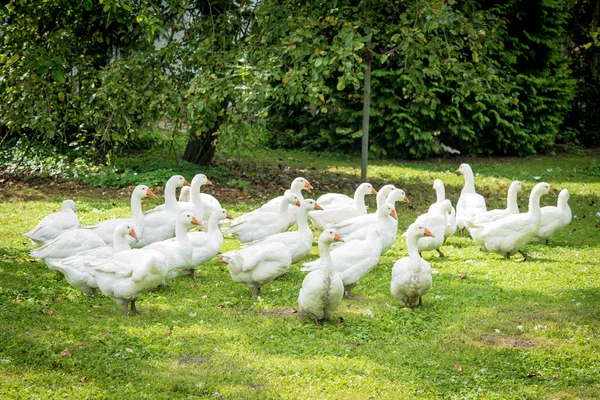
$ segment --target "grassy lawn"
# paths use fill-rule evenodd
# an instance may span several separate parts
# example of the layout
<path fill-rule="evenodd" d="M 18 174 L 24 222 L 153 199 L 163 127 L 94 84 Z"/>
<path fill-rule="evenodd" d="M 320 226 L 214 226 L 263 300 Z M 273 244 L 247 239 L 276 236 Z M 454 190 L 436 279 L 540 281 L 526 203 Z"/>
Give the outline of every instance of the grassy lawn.
<path fill-rule="evenodd" d="M 568 228 L 556 233 L 549 244 L 529 244 L 524 250 L 536 258 L 523 263 L 479 251 L 468 235 L 451 237 L 442 249 L 448 258 L 438 258 L 436 252 L 424 253 L 434 270 L 432 291 L 424 297 L 424 307 L 408 312 L 391 295 L 389 286 L 393 262 L 407 253 L 401 235 L 376 268 L 357 285 L 354 299 L 344 301 L 333 318 L 320 329 L 309 319 L 294 312 L 303 274 L 295 263 L 285 277 L 264 287 L 261 299 L 251 299 L 248 287 L 232 281 L 226 268 L 214 260 L 199 268 L 195 279 L 178 278 L 162 289 L 144 294 L 137 303 L 142 315 L 122 317 L 121 308 L 106 297 L 88 297 L 68 285 L 64 279 L 27 255 L 32 246 L 21 234 L 32 228 L 45 214 L 58 209 L 63 198 L 74 198 L 82 226 L 128 214 L 129 190 L 105 190 L 66 185 L 54 187 L 47 183 L 2 185 L 0 212 L 0 399 L 108 398 L 117 399 L 209 398 L 288 399 L 450 399 L 598 399 L 600 386 L 600 156 L 599 152 L 521 159 L 443 159 L 424 162 L 376 161 L 369 168 L 370 181 L 377 187 L 388 182 L 404 189 L 412 203 L 397 205 L 401 233 L 436 197 L 431 185 L 435 177 L 445 181 L 447 197 L 455 204 L 462 186 L 462 177 L 453 173 L 461 162 L 469 162 L 474 169 L 476 187 L 487 199 L 489 209 L 503 207 L 509 182 L 520 179 L 525 189 L 519 195 L 519 207 L 526 210 L 528 193 L 538 180 L 549 182 L 556 192 L 568 187 L 574 219 Z M 288 182 L 292 176 L 305 176 L 315 188 L 312 198 L 333 189 L 351 193 L 361 177 L 357 160 L 291 152 L 256 154 L 262 165 L 238 159 L 230 178 L 240 176 L 250 187 L 226 187 L 209 175 L 223 195 L 222 205 L 237 216 L 286 188 L 277 182 L 267 185 L 270 171 Z M 238 248 L 239 242 L 227 237 L 222 251 Z M 556 196 L 543 196 L 542 205 L 556 205 Z M 154 207 L 160 200 L 149 200 L 144 207 Z M 308 260 L 318 257 L 315 244 Z M 373 197 L 367 203 L 374 209 Z"/>

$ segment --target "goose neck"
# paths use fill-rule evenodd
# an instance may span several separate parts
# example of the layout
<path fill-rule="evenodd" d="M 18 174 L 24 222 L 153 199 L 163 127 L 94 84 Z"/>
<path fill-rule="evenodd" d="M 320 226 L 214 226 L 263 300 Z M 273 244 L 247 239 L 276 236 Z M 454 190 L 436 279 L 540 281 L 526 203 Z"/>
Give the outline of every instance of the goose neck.
<path fill-rule="evenodd" d="M 418 246 L 418 239 L 415 235 L 411 235 L 409 234 L 406 239 L 406 242 L 408 251 L 408 255 L 411 261 L 414 266 L 420 266 L 420 262 L 421 256 L 419 255 Z"/>
<path fill-rule="evenodd" d="M 177 209 L 176 186 L 176 184 L 172 182 L 167 182 L 164 193 L 165 201 L 165 208 L 170 211 L 173 211 Z"/>
<path fill-rule="evenodd" d="M 136 229 L 141 230 L 144 224 L 144 215 L 142 209 L 142 198 L 136 195 L 132 195 L 130 201 L 131 213 L 132 219 L 134 223 Z M 142 232 L 137 232 L 140 234 Z"/>
<path fill-rule="evenodd" d="M 176 225 L 176 239 L 183 245 L 189 243 L 188 232 L 187 226 L 186 225 L 186 221 L 178 221 Z"/>
<path fill-rule="evenodd" d="M 445 200 L 445 189 L 443 185 L 444 184 L 440 185 L 437 185 L 435 189 L 436 191 L 436 203 L 440 203 Z"/>
<path fill-rule="evenodd" d="M 131 249 L 128 243 L 127 242 L 126 237 L 127 236 L 122 233 L 115 233 L 113 239 L 113 248 L 115 253 L 121 252 L 122 251 L 126 251 Z"/>
<path fill-rule="evenodd" d="M 361 191 L 357 189 L 355 193 L 353 201 L 354 201 L 354 205 L 355 209 L 363 209 L 366 207 L 365 200 L 365 194 L 360 192 Z"/>
<path fill-rule="evenodd" d="M 201 188 L 202 184 L 191 185 L 190 191 L 191 189 L 190 198 L 192 205 L 193 203 L 195 216 L 199 219 L 203 218 L 204 212 L 204 206 L 201 197 Z"/>
<path fill-rule="evenodd" d="M 301 207 L 297 212 L 297 219 L 298 231 L 303 231 L 310 230 L 310 229 L 308 225 L 308 210 Z"/>
<path fill-rule="evenodd" d="M 333 263 L 330 251 L 330 244 L 328 243 L 321 243 L 321 241 L 318 245 L 320 257 L 321 258 L 320 265 L 328 271 L 331 271 Z"/>
<path fill-rule="evenodd" d="M 463 192 L 468 193 L 475 193 L 474 178 L 473 172 L 469 169 L 465 169 L 463 172 L 464 179 L 464 183 Z"/>
<path fill-rule="evenodd" d="M 517 189 L 511 186 L 509 189 L 507 197 L 507 208 L 510 214 L 515 214 L 519 213 L 519 210 L 517 200 Z"/>

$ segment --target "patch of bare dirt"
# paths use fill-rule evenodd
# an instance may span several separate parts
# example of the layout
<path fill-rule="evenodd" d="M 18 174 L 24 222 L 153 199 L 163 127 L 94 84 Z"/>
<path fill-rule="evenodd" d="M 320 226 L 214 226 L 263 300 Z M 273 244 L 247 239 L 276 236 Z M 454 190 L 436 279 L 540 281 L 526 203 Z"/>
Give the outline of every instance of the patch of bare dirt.
<path fill-rule="evenodd" d="M 298 315 L 298 311 L 295 309 L 280 309 L 278 310 L 263 310 L 262 313 L 264 315 L 276 317 L 286 317 Z"/>
<path fill-rule="evenodd" d="M 179 363 L 188 365 L 191 364 L 196 364 L 203 363 L 209 360 L 210 359 L 209 357 L 197 356 L 186 356 L 188 357 L 183 357 L 179 358 Z"/>
<path fill-rule="evenodd" d="M 539 342 L 532 339 L 523 338 L 515 337 L 500 337 L 493 335 L 485 335 L 480 338 L 481 342 L 489 346 L 494 346 L 506 348 L 533 348 L 538 346 Z"/>

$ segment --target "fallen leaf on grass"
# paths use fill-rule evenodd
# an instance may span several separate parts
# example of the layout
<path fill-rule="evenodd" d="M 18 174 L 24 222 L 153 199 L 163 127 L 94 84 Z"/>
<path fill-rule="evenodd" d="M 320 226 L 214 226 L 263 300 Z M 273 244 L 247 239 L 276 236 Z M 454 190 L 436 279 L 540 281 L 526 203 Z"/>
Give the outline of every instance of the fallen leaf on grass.
<path fill-rule="evenodd" d="M 344 322 L 344 321 L 343 317 L 338 317 L 336 321 L 337 324 L 343 324 Z"/>
<path fill-rule="evenodd" d="M 127 352 L 131 352 L 130 353 L 134 351 L 130 348 L 125 348 L 126 353 Z"/>
<path fill-rule="evenodd" d="M 46 301 L 40 301 L 40 305 L 45 306 L 49 305 L 48 304 L 48 302 Z"/>
<path fill-rule="evenodd" d="M 61 356 L 64 356 L 71 355 L 71 353 L 69 349 L 67 348 L 66 348 L 61 352 Z"/>
<path fill-rule="evenodd" d="M 298 309 L 292 308 L 291 312 L 293 313 L 297 313 L 298 311 L 296 310 Z"/>
<path fill-rule="evenodd" d="M 531 372 L 526 376 L 529 377 L 539 377 L 543 375 L 539 372 L 537 371 L 533 371 Z"/>
<path fill-rule="evenodd" d="M 53 360 L 52 363 L 53 368 L 57 368 L 59 364 L 58 363 L 56 360 Z"/>
<path fill-rule="evenodd" d="M 553 377 L 553 378 L 558 380 L 559 379 L 561 378 L 560 374 L 555 374 Z"/>
<path fill-rule="evenodd" d="M 412 308 L 408 307 L 404 307 L 400 310 L 402 311 L 407 312 L 412 312 Z"/>
<path fill-rule="evenodd" d="M 465 272 L 465 273 L 457 277 L 459 279 L 466 279 L 467 277 L 467 272 Z"/>
<path fill-rule="evenodd" d="M 52 310 L 46 312 L 43 314 L 50 316 L 52 316 L 56 314 L 56 312 Z"/>
<path fill-rule="evenodd" d="M 576 231 L 576 228 L 572 228 L 571 227 L 570 232 L 572 232 Z"/>
<path fill-rule="evenodd" d="M 87 376 L 83 376 L 80 380 L 81 383 L 83 383 L 87 382 Z"/>
<path fill-rule="evenodd" d="M 96 305 L 90 305 L 90 307 L 96 309 L 100 308 L 100 306 Z"/>
<path fill-rule="evenodd" d="M 461 365 L 456 362 L 453 363 L 454 369 L 458 372 L 462 372 L 462 368 Z"/>

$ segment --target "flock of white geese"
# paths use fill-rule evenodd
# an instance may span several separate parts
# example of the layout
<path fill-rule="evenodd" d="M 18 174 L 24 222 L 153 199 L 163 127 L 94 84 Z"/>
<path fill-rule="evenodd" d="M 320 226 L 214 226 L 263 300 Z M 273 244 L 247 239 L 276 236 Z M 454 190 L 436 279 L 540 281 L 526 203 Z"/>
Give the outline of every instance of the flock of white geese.
<path fill-rule="evenodd" d="M 230 216 L 213 196 L 201 192 L 202 186 L 213 184 L 204 174 L 197 174 L 189 184 L 182 175 L 174 175 L 166 182 L 164 204 L 143 213 L 142 198 L 155 196 L 147 186 L 139 185 L 131 193 L 131 218 L 110 219 L 93 226 L 79 227 L 73 200 L 64 200 L 61 211 L 46 216 L 33 230 L 23 234 L 38 246 L 30 255 L 44 260 L 49 269 L 63 274 L 67 282 L 87 294 L 97 295 L 98 290 L 122 306 L 124 314 L 136 313 L 135 300 L 140 293 L 157 288 L 182 275 L 193 276 L 197 268 L 215 257 L 226 264 L 233 280 L 248 285 L 252 290 L 252 296 L 258 296 L 262 286 L 282 275 L 295 263 L 306 257 L 313 245 L 313 234 L 308 221 L 321 232 L 318 238 L 319 259 L 304 263 L 301 270 L 307 272 L 298 295 L 298 307 L 318 325 L 332 314 L 345 297 L 350 297 L 352 288 L 378 264 L 381 255 L 392 247 L 398 232 L 396 202 L 408 202 L 405 192 L 389 183 L 376 191 L 370 183 L 360 183 L 352 197 L 337 193 L 326 193 L 315 200 L 304 198 L 303 191 L 311 192 L 312 187 L 306 179 L 299 177 L 293 180 L 289 190 L 253 211 L 224 223 Z M 466 229 L 483 251 L 498 253 L 508 258 L 518 252 L 528 258 L 521 248 L 532 241 L 548 240 L 554 232 L 570 223 L 569 193 L 566 188 L 559 193 L 557 206 L 540 207 L 540 198 L 547 193 L 554 194 L 548 183 L 540 182 L 531 189 L 528 211 L 519 213 L 516 194 L 524 188 L 515 180 L 508 190 L 506 209 L 488 211 L 483 197 L 476 192 L 473 172 L 469 164 L 461 164 L 457 171 L 464 175 L 464 186 L 455 208 L 445 196 L 444 183 L 437 178 L 433 185 L 438 200 L 411 224 L 405 233 L 408 256 L 397 260 L 392 269 L 391 294 L 406 305 L 422 304 L 422 298 L 432 287 L 432 269 L 420 252 L 436 250 L 442 258 L 441 246 L 458 229 Z M 221 253 L 223 232 L 233 235 L 241 244 L 241 249 Z M 376 193 L 377 211 L 367 214 L 365 196 Z M 182 187 L 178 200 L 175 192 Z"/>

